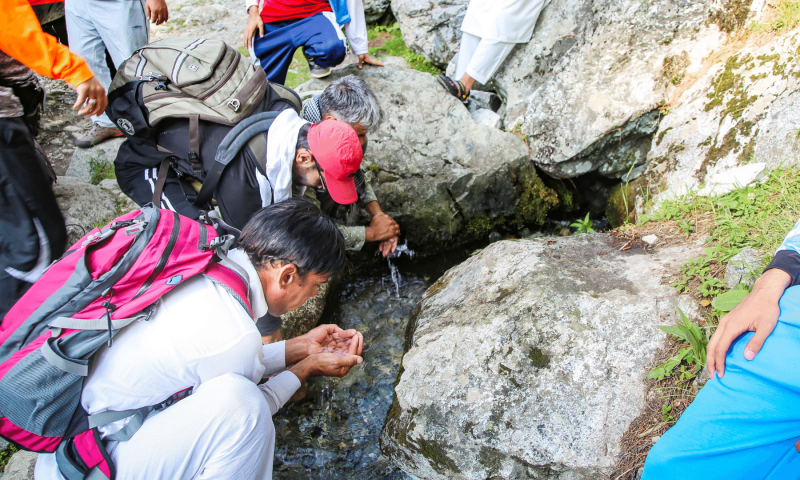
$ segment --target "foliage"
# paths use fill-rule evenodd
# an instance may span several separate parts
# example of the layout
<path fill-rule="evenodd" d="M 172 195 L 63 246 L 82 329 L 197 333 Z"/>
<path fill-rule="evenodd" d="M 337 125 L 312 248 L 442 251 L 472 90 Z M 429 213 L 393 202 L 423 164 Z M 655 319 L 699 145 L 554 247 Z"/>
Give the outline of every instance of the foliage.
<path fill-rule="evenodd" d="M 518 199 L 518 204 L 514 213 L 514 223 L 520 226 L 526 224 L 543 225 L 546 219 L 548 212 L 559 205 L 559 195 L 552 189 L 546 186 L 541 179 L 533 171 L 529 175 L 521 178 L 516 187 L 516 192 Z"/>
<path fill-rule="evenodd" d="M 10 459 L 18 450 L 17 446 L 12 445 L 8 445 L 5 449 L 0 451 L 0 472 L 3 472 L 7 464 Z"/>
<path fill-rule="evenodd" d="M 721 312 L 730 312 L 750 293 L 748 289 L 744 288 L 734 288 L 734 289 L 717 296 L 711 303 L 712 307 Z M 740 283 L 737 287 L 744 287 Z"/>
<path fill-rule="evenodd" d="M 90 175 L 91 175 L 90 183 L 97 186 L 102 180 L 109 179 L 115 179 L 116 177 L 113 163 L 98 160 L 92 157 L 89 162 Z"/>
<path fill-rule="evenodd" d="M 748 29 L 756 33 L 763 32 L 774 32 L 778 33 L 790 30 L 800 24 L 800 0 L 779 0 L 776 2 L 770 2 L 766 4 L 775 10 L 776 16 L 767 23 L 759 24 L 752 22 Z"/>
<path fill-rule="evenodd" d="M 298 48 L 295 52 L 284 83 L 287 87 L 294 88 L 309 80 L 311 78 L 308 70 L 308 63 L 304 56 L 301 48 Z"/>
<path fill-rule="evenodd" d="M 592 228 L 593 224 L 592 220 L 590 220 L 590 213 L 587 213 L 584 219 L 579 219 L 574 222 L 569 226 L 577 228 L 577 231 L 573 234 L 576 235 L 587 233 L 596 233 L 596 231 Z"/>
<path fill-rule="evenodd" d="M 694 368 L 690 371 L 684 367 L 680 371 L 681 380 L 693 378 L 705 364 L 706 358 L 706 349 L 708 342 L 708 336 L 699 326 L 695 324 L 678 308 L 677 310 L 681 319 L 675 326 L 658 326 L 662 331 L 681 340 L 690 345 L 683 348 L 675 355 L 662 364 L 656 367 L 648 373 L 647 378 L 659 380 L 672 375 L 675 368 L 684 362 Z"/>
<path fill-rule="evenodd" d="M 381 58 L 388 56 L 396 56 L 403 57 L 413 69 L 435 75 L 441 72 L 437 67 L 432 64 L 423 56 L 408 50 L 403 40 L 398 22 L 388 26 L 380 25 L 371 27 L 368 31 L 368 39 L 372 40 L 380 38 L 385 38 L 384 44 L 369 49 L 369 54 Z"/>

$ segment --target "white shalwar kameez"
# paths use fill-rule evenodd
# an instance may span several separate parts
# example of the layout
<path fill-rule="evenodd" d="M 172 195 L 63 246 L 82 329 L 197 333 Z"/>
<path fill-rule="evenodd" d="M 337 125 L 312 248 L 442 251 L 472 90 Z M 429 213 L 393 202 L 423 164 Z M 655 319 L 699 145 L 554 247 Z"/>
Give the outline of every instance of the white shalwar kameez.
<path fill-rule="evenodd" d="M 163 297 L 150 321 L 132 323 L 116 336 L 111 347 L 103 346 L 97 353 L 83 387 L 81 404 L 90 415 L 110 410 L 121 411 L 155 404 L 188 386 L 194 387 L 192 395 L 161 411 L 151 413 L 137 432 L 126 442 L 106 441 L 106 448 L 116 466 L 116 480 L 188 479 L 271 479 L 275 435 L 272 417 L 301 385 L 293 372 L 285 371 L 285 342 L 264 345 L 253 319 L 226 289 L 201 274 L 188 280 Z M 250 284 L 250 300 L 253 313 L 257 319 L 266 314 L 268 308 L 258 274 L 242 250 L 229 251 L 229 259 L 247 271 Z M 34 473 L 36 480 L 63 480 L 53 454 L 39 454 Z M 99 428 L 103 438 L 124 428 L 126 419 Z M 278 373 L 268 381 L 257 386 L 262 377 Z"/>
<path fill-rule="evenodd" d="M 457 62 L 455 79 L 460 79 L 465 73 L 480 83 L 488 82 L 516 44 L 529 42 L 540 13 L 549 0 L 471 0 L 461 28 L 463 34 Z"/>

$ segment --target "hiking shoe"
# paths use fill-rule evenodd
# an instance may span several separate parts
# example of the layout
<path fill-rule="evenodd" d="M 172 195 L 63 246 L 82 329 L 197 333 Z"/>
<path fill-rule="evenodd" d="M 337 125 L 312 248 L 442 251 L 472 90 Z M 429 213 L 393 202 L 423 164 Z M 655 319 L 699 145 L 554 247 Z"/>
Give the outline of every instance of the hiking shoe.
<path fill-rule="evenodd" d="M 103 127 L 95 123 L 90 130 L 74 140 L 74 145 L 81 148 L 88 148 L 98 144 L 112 137 L 119 137 L 123 135 L 120 129 L 113 127 Z"/>
<path fill-rule="evenodd" d="M 330 75 L 331 71 L 331 67 L 321 67 L 317 65 L 312 57 L 306 53 L 305 48 L 303 53 L 309 65 L 309 76 L 316 78 L 322 78 Z"/>

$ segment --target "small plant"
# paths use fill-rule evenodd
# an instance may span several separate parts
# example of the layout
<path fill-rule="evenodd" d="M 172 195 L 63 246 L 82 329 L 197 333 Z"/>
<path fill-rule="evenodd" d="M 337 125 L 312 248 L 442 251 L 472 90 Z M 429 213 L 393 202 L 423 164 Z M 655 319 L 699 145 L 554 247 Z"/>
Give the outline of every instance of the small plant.
<path fill-rule="evenodd" d="M 18 450 L 17 446 L 12 445 L 8 445 L 4 450 L 0 450 L 0 472 L 3 472 L 7 464 L 10 459 Z"/>
<path fill-rule="evenodd" d="M 665 422 L 674 422 L 674 418 L 672 414 L 671 416 L 672 409 L 671 405 L 667 404 L 663 404 L 662 406 L 661 413 L 662 417 Z"/>
<path fill-rule="evenodd" d="M 102 161 L 92 158 L 89 162 L 90 175 L 91 175 L 90 183 L 97 186 L 103 179 L 116 179 L 114 165 L 111 163 Z"/>
<path fill-rule="evenodd" d="M 681 229 L 683 234 L 688 238 L 693 230 L 693 228 L 692 224 L 685 220 L 677 220 L 676 225 Z"/>
<path fill-rule="evenodd" d="M 724 313 L 732 311 L 750 292 L 745 285 L 740 283 L 735 286 L 733 290 L 717 295 L 711 303 L 712 307 L 717 310 Z"/>
<path fill-rule="evenodd" d="M 699 326 L 690 321 L 679 307 L 677 310 L 682 320 L 674 326 L 658 326 L 662 331 L 688 343 L 689 347 L 681 348 L 679 352 L 664 363 L 656 367 L 648 373 L 647 378 L 651 379 L 660 380 L 673 374 L 674 369 L 684 362 L 694 368 L 690 371 L 685 368 L 680 370 L 681 379 L 693 378 L 703 367 L 706 361 L 706 349 L 708 342 L 707 336 Z"/>
<path fill-rule="evenodd" d="M 369 171 L 376 174 L 379 172 L 379 168 L 377 164 L 375 163 L 371 163 L 368 167 Z"/>
<path fill-rule="evenodd" d="M 593 224 L 592 220 L 590 220 L 590 213 L 587 213 L 584 219 L 579 219 L 574 222 L 569 226 L 577 228 L 577 231 L 573 234 L 576 235 L 587 233 L 596 233 L 596 231 L 592 228 Z"/>

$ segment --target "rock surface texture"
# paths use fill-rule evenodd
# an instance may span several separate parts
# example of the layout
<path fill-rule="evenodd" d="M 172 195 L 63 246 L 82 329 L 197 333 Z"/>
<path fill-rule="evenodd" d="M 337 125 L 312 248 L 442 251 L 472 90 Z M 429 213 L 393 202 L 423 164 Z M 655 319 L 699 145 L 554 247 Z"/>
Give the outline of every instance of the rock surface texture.
<path fill-rule="evenodd" d="M 19 451 L 13 455 L 6 466 L 5 470 L 2 475 L 3 480 L 34 480 L 34 468 L 38 454 L 27 451 Z"/>
<path fill-rule="evenodd" d="M 645 405 L 644 374 L 666 339 L 657 327 L 672 323 L 677 302 L 685 312 L 694 310 L 690 300 L 679 299 L 672 288 L 661 284 L 662 275 L 692 253 L 685 247 L 665 249 L 654 255 L 619 251 L 606 234 L 595 234 L 556 240 L 499 241 L 450 271 L 428 290 L 411 321 L 394 402 L 381 435 L 382 451 L 408 473 L 423 479 L 522 478 L 597 479 L 609 475 L 617 460 L 623 434 Z"/>
<path fill-rule="evenodd" d="M 349 74 L 356 74 L 365 80 L 375 93 L 384 112 L 384 121 L 378 129 L 369 135 L 369 146 L 363 162 L 367 175 L 384 211 L 399 222 L 406 238 L 414 245 L 439 243 L 447 241 L 458 242 L 461 231 L 477 218 L 487 222 L 513 214 L 518 204 L 516 187 L 522 182 L 536 177 L 524 143 L 515 135 L 475 123 L 466 108 L 456 99 L 445 92 L 432 76 L 413 70 L 398 70 L 387 68 L 359 70 L 350 67 L 334 71 L 326 80 L 313 80 L 300 86 L 299 91 L 322 90 L 330 80 Z"/>
<path fill-rule="evenodd" d="M 86 182 L 91 182 L 93 179 L 93 171 L 104 166 L 114 172 L 114 161 L 121 144 L 122 144 L 125 138 L 113 138 L 91 148 L 76 148 L 66 171 L 66 175 L 82 179 Z"/>
<path fill-rule="evenodd" d="M 98 224 L 102 225 L 118 216 L 117 202 L 112 194 L 101 188 L 74 177 L 64 176 L 58 178 L 57 183 L 53 187 L 57 202 L 63 214 L 67 225 L 68 239 L 68 247 L 76 242 Z"/>
<path fill-rule="evenodd" d="M 651 196 L 657 202 L 698 190 L 704 194 L 714 187 L 716 195 L 731 190 L 721 185 L 733 178 L 740 188 L 758 179 L 760 170 L 797 164 L 797 132 L 800 127 L 800 68 L 794 59 L 800 42 L 800 33 L 795 33 L 777 37 L 759 47 L 746 47 L 711 65 L 685 90 L 668 115 L 663 118 L 648 157 L 648 167 L 645 173 Z"/>
<path fill-rule="evenodd" d="M 504 123 L 507 129 L 519 128 L 528 138 L 532 159 L 547 172 L 556 177 L 572 177 L 594 171 L 608 177 L 620 177 L 632 166 L 644 163 L 660 118 L 658 109 L 671 95 L 684 77 L 700 70 L 704 58 L 726 39 L 709 16 L 723 7 L 711 0 L 687 3 L 682 0 L 661 2 L 566 0 L 553 0 L 540 15 L 531 42 L 517 46 L 490 83 L 505 98 Z M 444 68 L 458 50 L 459 28 L 468 2 L 448 0 L 404 0 L 393 2 L 392 7 L 409 47 Z"/>

